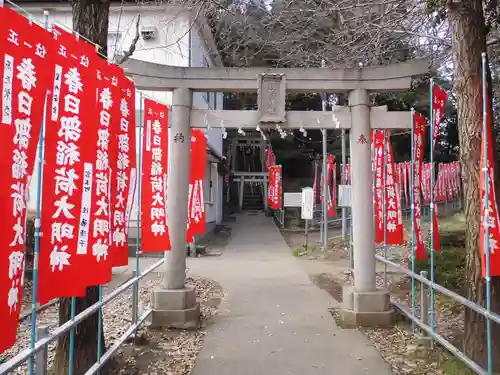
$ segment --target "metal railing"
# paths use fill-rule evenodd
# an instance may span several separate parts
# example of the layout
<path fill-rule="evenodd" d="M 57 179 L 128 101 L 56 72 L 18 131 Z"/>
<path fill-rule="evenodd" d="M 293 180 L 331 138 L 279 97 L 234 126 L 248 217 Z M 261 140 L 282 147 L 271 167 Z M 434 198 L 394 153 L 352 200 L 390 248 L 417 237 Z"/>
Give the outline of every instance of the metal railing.
<path fill-rule="evenodd" d="M 140 281 L 165 262 L 163 258 L 142 272 L 140 268 L 141 241 L 140 236 L 141 222 L 140 218 L 141 206 L 141 200 L 139 197 L 136 224 L 137 237 L 134 268 L 135 272 L 133 276 L 108 294 L 104 296 L 102 284 L 98 286 L 98 301 L 78 314 L 76 314 L 76 297 L 71 297 L 71 316 L 69 320 L 51 331 L 48 326 L 39 326 L 38 322 L 40 307 L 37 302 L 38 264 L 41 230 L 40 226 L 41 214 L 41 194 L 44 153 L 44 137 L 40 136 L 37 153 L 38 178 L 36 182 L 36 217 L 34 221 L 34 234 L 33 289 L 30 313 L 26 315 L 25 319 L 30 318 L 31 335 L 28 346 L 15 355 L 0 364 L 0 375 L 7 374 L 28 361 L 28 374 L 33 375 L 46 375 L 48 370 L 48 345 L 52 343 L 63 334 L 70 333 L 68 369 L 68 375 L 73 375 L 73 370 L 75 354 L 75 334 L 77 326 L 92 315 L 98 313 L 97 360 L 85 373 L 85 375 L 95 374 L 100 370 L 126 340 L 134 334 L 150 315 L 152 310 L 148 309 L 139 316 L 139 295 Z M 130 288 L 134 289 L 132 294 L 131 325 L 102 353 L 102 338 L 104 334 L 102 323 L 102 308 Z M 142 152 L 139 152 L 138 161 L 138 175 L 141 176 L 142 170 Z M 140 145 L 143 135 L 143 124 L 138 124 Z M 143 94 L 139 92 L 140 100 L 140 113 L 143 114 Z M 48 11 L 44 11 L 45 28 L 48 29 Z M 137 185 L 137 196 L 141 197 L 141 184 L 140 181 Z M 14 3 L 6 0 L 13 6 L 27 13 L 24 9 L 20 8 Z M 44 134 L 45 121 L 42 121 L 41 134 Z"/>
<path fill-rule="evenodd" d="M 419 274 L 413 272 L 403 265 L 391 261 L 380 255 L 376 255 L 377 260 L 401 272 L 412 279 L 412 283 L 416 282 L 420 282 L 421 296 L 420 309 L 416 309 L 415 298 L 412 298 L 412 305 L 408 306 L 391 296 L 391 303 L 395 307 L 421 329 L 430 339 L 440 344 L 477 374 L 484 375 L 489 375 L 488 371 L 483 368 L 469 357 L 462 351 L 454 345 L 445 337 L 436 332 L 435 324 L 429 323 L 429 316 L 435 313 L 435 303 L 433 312 L 432 303 L 429 303 L 431 291 L 437 292 L 450 298 L 464 307 L 472 310 L 492 322 L 500 324 L 500 316 L 458 294 L 430 280 L 426 276 L 427 272 L 423 271 Z"/>
<path fill-rule="evenodd" d="M 165 262 L 163 258 L 141 273 L 132 277 L 103 298 L 86 309 L 67 322 L 56 328 L 50 333 L 46 327 L 39 327 L 39 331 L 45 332 L 44 337 L 40 337 L 32 348 L 26 348 L 16 355 L 4 363 L 0 364 L 0 374 L 6 374 L 19 366 L 31 358 L 36 362 L 36 375 L 47 374 L 47 351 L 48 345 L 54 341 L 60 336 L 75 328 L 80 323 L 95 313 L 131 287 L 138 287 L 141 280 Z M 126 339 L 133 335 L 137 330 L 141 326 L 151 313 L 151 309 L 147 309 L 140 317 L 135 318 L 132 316 L 132 323 L 129 327 L 107 350 L 101 357 L 84 375 L 89 375 L 97 373 L 112 356 L 120 346 L 124 343 Z M 138 312 L 138 299 L 135 299 L 133 305 Z"/>
<path fill-rule="evenodd" d="M 281 207 L 283 208 L 277 209 L 271 209 L 273 217 L 274 217 L 280 228 L 285 228 L 285 208 Z"/>

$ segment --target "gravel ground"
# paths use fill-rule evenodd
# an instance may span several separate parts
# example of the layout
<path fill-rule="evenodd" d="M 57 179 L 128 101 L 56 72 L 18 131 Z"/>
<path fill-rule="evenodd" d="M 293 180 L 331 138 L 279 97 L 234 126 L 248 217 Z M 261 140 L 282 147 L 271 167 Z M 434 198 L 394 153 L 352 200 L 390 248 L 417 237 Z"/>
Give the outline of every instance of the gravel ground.
<path fill-rule="evenodd" d="M 223 296 L 220 286 L 213 281 L 201 278 L 188 278 L 187 283 L 196 287 L 197 296 L 201 302 L 202 318 L 202 324 L 199 330 L 191 331 L 174 330 L 152 331 L 145 329 L 141 329 L 140 333 L 143 349 L 156 343 L 158 347 L 156 355 L 162 357 L 156 361 L 159 366 L 152 369 L 137 361 L 134 355 L 136 345 L 128 344 L 118 351 L 115 356 L 120 368 L 113 370 L 117 374 L 136 374 L 138 369 L 143 374 L 188 374 L 193 367 L 196 357 L 202 346 L 205 334 L 203 327 L 207 320 L 216 313 L 218 304 Z M 127 330 L 131 322 L 132 289 L 130 288 L 106 305 L 103 310 L 105 339 L 109 345 Z M 26 319 L 20 325 L 16 344 L 2 355 L 7 360 L 28 346 L 31 334 L 30 319 Z M 162 278 L 157 274 L 152 274 L 140 283 L 140 310 L 144 311 L 149 307 L 152 290 L 160 284 Z M 37 321 L 38 326 L 49 326 L 51 331 L 58 326 L 58 305 L 57 303 L 40 312 Z M 48 365 L 50 369 L 55 353 L 55 341 L 49 345 Z M 27 363 L 10 372 L 11 374 L 22 375 L 27 373 Z M 30 298 L 30 289 L 28 285 L 22 307 L 29 308 Z M 110 293 L 113 287 L 104 287 L 104 294 Z M 154 350 L 150 350 L 150 358 L 154 357 Z M 160 366 L 163 370 L 159 371 Z"/>
<path fill-rule="evenodd" d="M 413 334 L 411 326 L 407 321 L 402 319 L 393 328 L 378 328 L 372 329 L 360 328 L 367 336 L 375 347 L 379 350 L 383 358 L 389 363 L 394 374 L 399 375 L 413 374 L 418 375 L 431 374 L 445 374 L 440 367 L 441 363 L 452 356 L 443 349 L 426 350 L 422 345 L 418 335 Z M 456 304 L 441 296 L 436 296 L 436 331 L 455 345 L 460 344 L 464 321 L 464 309 Z M 411 279 L 403 278 L 400 274 L 388 273 L 388 287 L 391 291 L 391 297 L 411 311 Z M 342 285 L 353 285 L 352 273 L 344 273 L 344 280 L 330 280 L 330 282 L 337 282 Z M 384 272 L 378 272 L 376 276 L 377 287 L 382 288 L 384 284 Z M 416 314 L 419 315 L 420 291 L 417 287 Z M 339 312 L 333 312 L 334 318 Z"/>

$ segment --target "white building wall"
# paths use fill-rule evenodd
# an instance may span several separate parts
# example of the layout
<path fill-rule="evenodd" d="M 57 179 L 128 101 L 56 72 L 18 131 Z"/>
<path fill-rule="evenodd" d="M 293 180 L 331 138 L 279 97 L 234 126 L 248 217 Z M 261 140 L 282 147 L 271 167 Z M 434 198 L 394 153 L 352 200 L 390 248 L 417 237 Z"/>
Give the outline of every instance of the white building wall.
<path fill-rule="evenodd" d="M 222 204 L 223 190 L 223 178 L 218 173 L 216 163 L 207 162 L 205 172 L 204 191 L 206 215 L 206 223 L 221 223 L 223 208 Z M 196 29 L 191 30 L 191 67 L 212 67 L 215 65 L 207 50 L 204 40 Z M 198 93 L 193 93 L 193 107 L 200 109 L 222 109 L 222 93 Z M 219 154 L 223 154 L 222 145 L 222 131 L 218 122 L 214 119 L 208 119 L 211 128 L 206 129 L 207 140 L 211 147 Z"/>

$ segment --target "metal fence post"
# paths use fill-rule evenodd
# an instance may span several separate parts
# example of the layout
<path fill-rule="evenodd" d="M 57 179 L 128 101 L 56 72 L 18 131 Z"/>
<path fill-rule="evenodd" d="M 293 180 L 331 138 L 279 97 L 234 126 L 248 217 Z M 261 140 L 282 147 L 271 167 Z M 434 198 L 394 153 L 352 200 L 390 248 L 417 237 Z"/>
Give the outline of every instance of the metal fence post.
<path fill-rule="evenodd" d="M 132 289 L 132 323 L 136 323 L 138 316 L 138 283 L 134 283 Z M 137 271 L 133 269 L 132 273 L 132 277 L 136 277 L 137 275 Z"/>
<path fill-rule="evenodd" d="M 48 345 L 44 345 L 36 354 L 35 359 L 35 371 L 36 375 L 47 375 L 48 353 Z M 49 326 L 40 326 L 36 328 L 38 341 L 49 336 Z"/>
<path fill-rule="evenodd" d="M 429 296 L 428 287 L 425 283 L 421 283 L 420 298 L 420 317 L 422 324 L 428 325 L 429 323 Z M 420 276 L 427 279 L 428 275 L 428 271 L 421 271 Z M 423 331 L 422 335 L 424 336 L 428 336 L 426 332 L 422 330 Z"/>

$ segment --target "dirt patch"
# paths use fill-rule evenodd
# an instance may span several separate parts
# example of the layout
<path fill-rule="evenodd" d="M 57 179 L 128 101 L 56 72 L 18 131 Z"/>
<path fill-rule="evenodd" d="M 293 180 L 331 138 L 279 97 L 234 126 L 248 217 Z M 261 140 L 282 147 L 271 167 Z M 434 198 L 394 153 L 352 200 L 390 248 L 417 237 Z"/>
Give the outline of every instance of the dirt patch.
<path fill-rule="evenodd" d="M 329 240 L 328 249 L 324 250 L 320 238 L 320 231 L 311 232 L 309 233 L 307 243 L 307 250 L 305 247 L 305 237 L 303 231 L 282 230 L 281 232 L 285 240 L 292 251 L 293 255 L 301 259 L 312 260 L 338 261 L 349 258 L 349 242 L 341 240 L 340 231 L 338 234 L 338 238 L 333 238 Z"/>
<path fill-rule="evenodd" d="M 342 290 L 343 286 L 337 277 L 331 274 L 325 273 L 315 275 L 310 276 L 311 281 L 321 289 L 329 293 L 334 299 L 340 303 L 342 302 Z"/>

